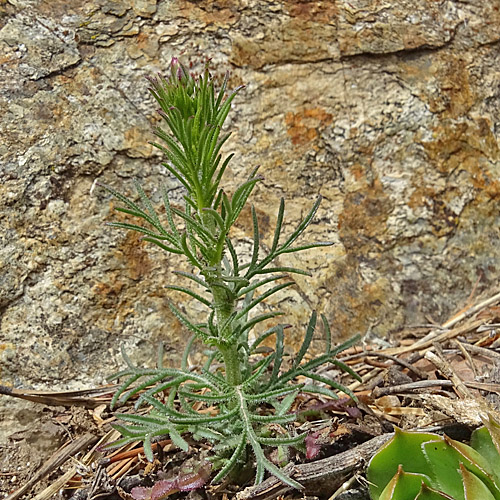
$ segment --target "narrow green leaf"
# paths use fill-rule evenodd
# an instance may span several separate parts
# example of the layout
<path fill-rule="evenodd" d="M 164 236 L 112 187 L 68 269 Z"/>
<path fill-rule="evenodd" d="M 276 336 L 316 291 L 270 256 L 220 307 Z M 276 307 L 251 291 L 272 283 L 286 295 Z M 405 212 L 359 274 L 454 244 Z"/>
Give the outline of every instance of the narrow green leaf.
<path fill-rule="evenodd" d="M 317 394 L 322 395 L 328 397 L 332 399 L 339 399 L 338 395 L 336 393 L 329 389 L 324 387 L 311 384 L 305 384 L 302 389 L 302 393 L 303 392 L 311 394 Z"/>
<path fill-rule="evenodd" d="M 250 264 L 250 268 L 253 268 L 257 262 L 259 253 L 260 238 L 259 231 L 258 220 L 256 211 L 254 205 L 251 206 L 251 211 L 253 226 L 253 250 Z"/>
<path fill-rule="evenodd" d="M 252 282 L 251 284 L 241 289 L 236 293 L 237 297 L 243 297 L 248 293 L 262 286 L 274 281 L 289 277 L 285 274 L 282 274 L 274 276 L 265 279 Z M 244 280 L 247 282 L 248 284 L 248 280 Z"/>
<path fill-rule="evenodd" d="M 203 374 L 217 391 L 222 392 L 227 391 L 229 388 L 224 378 L 221 377 L 210 372 L 204 368 L 202 370 Z"/>
<path fill-rule="evenodd" d="M 145 215 L 140 207 L 129 199 L 114 189 L 107 185 L 101 183 L 97 183 L 97 185 L 101 187 L 107 191 L 123 203 L 136 212 L 141 213 Z"/>
<path fill-rule="evenodd" d="M 115 415 L 119 420 L 132 423 L 141 426 L 141 425 L 145 426 L 166 425 L 170 425 L 170 417 L 164 415 L 160 416 L 161 415 L 150 416 L 133 414 L 123 413 L 119 413 Z"/>
<path fill-rule="evenodd" d="M 360 376 L 352 369 L 346 364 L 336 359 L 332 359 L 331 363 L 333 364 L 343 371 L 351 375 L 352 377 L 361 382 L 362 380 Z"/>
<path fill-rule="evenodd" d="M 218 453 L 221 451 L 225 451 L 231 449 L 233 450 L 238 447 L 238 446 L 241 441 L 241 434 L 240 433 L 230 436 L 222 436 L 217 440 L 221 441 L 215 446 L 214 446 L 213 450 Z"/>
<path fill-rule="evenodd" d="M 134 374 L 125 382 L 123 383 L 115 393 L 110 403 L 110 409 L 113 410 L 122 394 L 135 382 L 142 376 L 138 374 Z"/>
<path fill-rule="evenodd" d="M 195 230 L 198 235 L 205 241 L 213 244 L 216 240 L 214 238 L 198 221 L 188 214 L 176 208 L 172 208 L 173 213 L 177 215 L 181 218 Z"/>
<path fill-rule="evenodd" d="M 261 393 L 257 394 L 245 394 L 245 399 L 251 402 L 260 402 L 274 398 L 282 397 L 288 394 L 296 391 L 297 389 L 302 387 L 302 385 L 297 385 L 295 386 L 290 386 L 282 388 L 276 389 Z"/>
<path fill-rule="evenodd" d="M 188 451 L 189 447 L 188 443 L 184 440 L 179 432 L 173 427 L 172 426 L 169 430 L 169 436 L 173 443 L 175 445 L 181 449 L 186 452 Z"/>
<path fill-rule="evenodd" d="M 261 302 L 273 294 L 276 293 L 285 288 L 295 284 L 294 282 L 287 282 L 277 285 L 269 290 L 268 290 L 252 301 L 249 305 L 245 307 L 237 314 L 235 319 L 237 320 L 243 317 L 252 309 Z"/>
<path fill-rule="evenodd" d="M 316 357 L 303 365 L 296 368 L 292 368 L 286 372 L 281 375 L 278 380 L 278 383 L 285 384 L 291 380 L 304 373 L 304 372 L 308 372 L 326 363 L 331 361 L 331 355 L 325 354 Z"/>
<path fill-rule="evenodd" d="M 187 236 L 184 232 L 181 236 L 181 245 L 184 253 L 190 262 L 194 267 L 196 267 L 201 270 L 205 267 L 203 265 L 200 261 L 195 254 L 190 250 L 187 240 Z"/>
<path fill-rule="evenodd" d="M 289 411 L 295 400 L 297 396 L 300 391 L 296 390 L 295 392 L 292 392 L 287 395 L 283 400 L 275 405 L 277 415 L 284 415 Z"/>
<path fill-rule="evenodd" d="M 303 220 L 292 234 L 283 245 L 279 248 L 278 253 L 285 249 L 289 248 L 292 243 L 301 235 L 311 222 L 319 207 L 322 199 L 320 195 L 308 214 Z"/>
<path fill-rule="evenodd" d="M 280 204 L 277 219 L 273 240 L 272 246 L 270 251 L 270 255 L 274 255 L 278 246 L 283 222 L 284 212 L 285 206 L 285 202 L 283 198 L 280 199 Z"/>
<path fill-rule="evenodd" d="M 358 401 L 354 393 L 349 389 L 341 384 L 334 381 L 326 377 L 321 376 L 315 373 L 306 372 L 301 373 L 306 377 L 316 381 L 321 382 L 337 390 L 346 394 L 351 397 L 354 401 Z"/>
<path fill-rule="evenodd" d="M 283 315 L 285 313 L 279 312 L 274 312 L 255 316 L 250 320 L 243 324 L 241 328 L 241 332 L 243 333 L 250 330 L 252 328 L 257 324 L 266 320 Z M 252 345 L 251 353 L 254 349 Z M 268 336 L 275 332 L 273 332 L 266 336 Z"/>
<path fill-rule="evenodd" d="M 264 332 L 255 340 L 250 349 L 251 353 L 255 352 L 256 349 L 265 339 L 274 334 L 278 331 L 278 325 L 277 325 L 270 328 Z"/>
<path fill-rule="evenodd" d="M 188 192 L 191 192 L 191 187 L 187 180 L 183 176 L 179 174 L 177 170 L 167 163 L 162 163 L 162 167 L 163 165 L 173 176 L 175 178 L 180 181 L 183 186 L 185 187 Z"/>
<path fill-rule="evenodd" d="M 118 440 L 108 444 L 102 447 L 103 450 L 108 451 L 112 450 L 117 449 L 128 444 L 140 441 L 142 437 L 124 437 Z M 125 427 L 117 424 L 112 424 L 112 427 L 123 435 L 125 435 Z"/>
<path fill-rule="evenodd" d="M 128 391 L 122 394 L 120 398 L 120 402 L 125 402 L 135 395 L 142 391 L 146 388 L 152 385 L 155 385 L 159 382 L 166 378 L 165 372 L 162 370 L 157 370 L 156 374 L 142 382 Z M 139 406 L 139 401 L 137 406 Z"/>
<path fill-rule="evenodd" d="M 151 202 L 147 196 L 139 183 L 140 182 L 135 181 L 134 183 L 137 191 L 153 222 L 153 226 L 161 233 L 166 233 L 167 231 L 163 227 L 153 206 Z"/>
<path fill-rule="evenodd" d="M 155 238 L 147 237 L 143 237 L 142 240 L 145 241 L 149 242 L 154 244 L 163 250 L 167 252 L 168 252 L 176 254 L 181 254 L 181 255 L 185 253 L 183 250 L 169 246 L 165 245 L 156 239 Z"/>
<path fill-rule="evenodd" d="M 134 406 L 137 410 L 145 401 L 149 402 L 151 397 L 157 394 L 165 391 L 172 388 L 177 388 L 184 382 L 192 378 L 188 375 L 173 378 L 165 382 L 157 384 L 141 394 Z M 142 389 L 147 387 L 152 384 L 147 383 Z"/>
<path fill-rule="evenodd" d="M 307 327 L 305 336 L 303 342 L 299 351 L 296 356 L 293 364 L 293 368 L 297 368 L 301 363 L 303 358 L 310 346 L 314 332 L 316 327 L 317 315 L 316 311 L 313 311 Z"/>
<path fill-rule="evenodd" d="M 182 271 L 173 271 L 174 274 L 185 277 L 197 283 L 203 287 L 204 289 L 209 290 L 209 288 L 205 281 L 201 278 L 191 273 Z"/>
<path fill-rule="evenodd" d="M 143 444 L 144 453 L 147 460 L 152 463 L 154 461 L 154 457 L 151 444 L 151 436 L 148 434 L 146 434 Z"/>
<path fill-rule="evenodd" d="M 222 413 L 215 416 L 205 415 L 184 415 L 181 417 L 171 417 L 171 422 L 175 424 L 187 425 L 207 423 L 211 423 L 220 422 L 224 421 L 229 420 L 237 414 L 239 408 L 235 408 L 226 413 Z"/>
<path fill-rule="evenodd" d="M 233 245 L 232 244 L 231 240 L 227 237 L 226 238 L 226 245 L 231 257 L 233 269 L 233 275 L 236 277 L 240 276 L 239 275 L 239 264 L 237 255 Z"/>
<path fill-rule="evenodd" d="M 282 250 L 277 251 L 277 255 L 292 253 L 300 252 L 306 250 L 314 248 L 321 247 L 329 246 L 333 245 L 333 242 L 317 242 L 315 243 L 307 244 L 296 247 L 286 248 Z"/>
<path fill-rule="evenodd" d="M 221 433 L 207 427 L 197 425 L 199 426 L 194 426 L 193 437 L 197 440 L 206 439 L 212 442 L 216 442 L 225 439 L 225 435 Z M 215 448 L 214 446 L 214 451 L 216 451 Z"/>
<path fill-rule="evenodd" d="M 169 302 L 169 306 L 171 310 L 180 322 L 185 326 L 192 332 L 199 336 L 202 340 L 207 337 L 207 333 L 196 326 L 183 315 L 174 305 Z"/>
<path fill-rule="evenodd" d="M 276 335 L 275 352 L 273 368 L 271 375 L 270 380 L 268 387 L 272 385 L 277 381 L 283 358 L 284 342 L 284 329 L 282 325 L 278 325 L 277 328 Z"/>
<path fill-rule="evenodd" d="M 358 333 L 343 343 L 338 345 L 332 350 L 331 351 L 331 355 L 334 356 L 347 349 L 348 349 L 360 341 L 361 337 Z"/>
<path fill-rule="evenodd" d="M 255 447 L 252 442 L 252 447 L 254 452 L 257 457 L 256 466 L 256 472 L 254 484 L 259 484 L 264 481 L 265 468 L 264 463 L 266 459 L 263 453 L 261 453 L 259 458 L 256 452 L 256 447 Z"/>
<path fill-rule="evenodd" d="M 145 234 L 152 237 L 160 239 L 164 237 L 144 227 L 133 224 L 118 222 L 111 222 L 106 224 L 107 226 L 122 229 L 130 230 L 141 233 L 141 234 Z"/>
<path fill-rule="evenodd" d="M 223 402 L 227 402 L 231 398 L 231 394 L 216 395 L 210 394 L 204 394 L 194 393 L 190 391 L 179 391 L 179 394 L 185 397 L 198 401 L 213 403 Z"/>
<path fill-rule="evenodd" d="M 128 215 L 132 215 L 132 216 L 141 218 L 146 221 L 151 225 L 154 227 L 154 225 L 152 219 L 144 212 L 142 210 L 138 212 L 139 211 L 129 209 L 124 207 L 116 207 L 115 210 L 119 212 L 124 213 Z"/>
<path fill-rule="evenodd" d="M 210 301 L 189 289 L 181 286 L 171 285 L 166 285 L 165 288 L 181 292 L 186 294 L 197 300 L 205 305 L 209 307 L 213 307 Z"/>
<path fill-rule="evenodd" d="M 326 351 L 327 354 L 331 352 L 331 332 L 329 324 L 327 319 L 325 315 L 321 313 L 321 317 L 325 333 L 325 337 Z"/>
<path fill-rule="evenodd" d="M 226 170 L 228 165 L 234 156 L 234 153 L 230 153 L 225 159 L 222 163 L 213 182 L 213 186 L 214 194 L 219 188 L 220 182 L 222 177 Z M 211 161 L 213 164 L 213 174 L 215 174 L 217 168 L 223 155 L 218 154 L 218 152 L 225 141 L 229 138 L 231 134 L 227 134 L 224 138 L 224 142 L 221 142 L 214 150 Z"/>
<path fill-rule="evenodd" d="M 250 417 L 251 421 L 269 424 L 269 423 L 280 424 L 284 424 L 296 421 L 297 416 L 293 414 L 283 415 L 261 415 L 251 414 Z M 260 440 L 265 438 L 259 438 L 259 442 L 262 444 L 272 444 L 270 443 L 266 443 Z M 287 444 L 285 443 L 277 443 L 280 444 Z"/>
<path fill-rule="evenodd" d="M 190 196 L 184 195 L 183 198 L 186 204 L 187 205 L 196 213 L 198 210 L 198 206 L 195 200 L 193 200 Z"/>
<path fill-rule="evenodd" d="M 172 213 L 170 201 L 167 190 L 163 187 L 162 193 L 164 205 L 169 226 L 173 234 L 177 241 L 180 241 L 180 234 L 177 228 L 173 219 L 173 215 Z"/>
<path fill-rule="evenodd" d="M 257 182 L 261 181 L 261 177 L 255 177 L 258 167 L 250 174 L 250 175 L 247 181 L 246 181 L 238 187 L 233 195 L 231 202 L 231 209 L 233 216 L 231 225 L 237 218 L 240 213 Z"/>
<path fill-rule="evenodd" d="M 279 437 L 274 438 L 258 437 L 257 439 L 260 444 L 272 446 L 289 445 L 293 446 L 303 442 L 307 435 L 307 433 L 303 433 L 297 436 Z"/>
<path fill-rule="evenodd" d="M 245 277 L 249 278 L 255 275 L 258 275 L 277 272 L 280 273 L 291 273 L 308 276 L 312 275 L 308 272 L 297 268 L 280 266 L 282 267 L 266 268 L 258 269 L 253 272 L 248 271 L 249 276 Z"/>
<path fill-rule="evenodd" d="M 222 274 L 221 279 L 226 282 L 234 283 L 241 286 L 245 286 L 248 285 L 248 280 L 244 279 L 246 278 L 236 277 Z"/>
<path fill-rule="evenodd" d="M 195 333 L 194 335 L 192 335 L 188 341 L 184 350 L 181 362 L 181 369 L 184 371 L 188 371 L 188 360 L 191 349 L 194 342 L 197 337 Z"/>
<path fill-rule="evenodd" d="M 182 150 L 172 138 L 165 132 L 159 128 L 155 130 L 155 135 L 156 135 L 167 144 L 168 148 L 155 142 L 150 142 L 153 146 L 161 150 L 178 170 L 178 173 L 175 177 L 177 178 L 181 176 L 183 177 L 187 171 L 187 158 Z"/>
<path fill-rule="evenodd" d="M 222 232 L 224 232 L 229 228 L 226 228 L 224 220 L 222 218 L 219 213 L 215 210 L 211 208 L 204 208 L 203 211 L 210 214 L 214 219 Z"/>
<path fill-rule="evenodd" d="M 304 489 L 304 488 L 301 484 L 290 477 L 279 468 L 271 462 L 264 457 L 262 460 L 263 465 L 265 469 L 284 483 L 300 491 Z"/>
<path fill-rule="evenodd" d="M 241 458 L 245 447 L 247 443 L 247 439 L 245 431 L 241 435 L 238 445 L 230 458 L 226 464 L 219 472 L 212 481 L 213 484 L 218 482 L 225 478 L 234 467 Z"/>
<path fill-rule="evenodd" d="M 275 356 L 276 355 L 272 354 L 263 359 L 259 366 L 257 368 L 252 375 L 245 380 L 242 385 L 246 388 L 246 387 L 250 387 L 252 383 L 260 377 L 268 367 L 275 357 Z"/>

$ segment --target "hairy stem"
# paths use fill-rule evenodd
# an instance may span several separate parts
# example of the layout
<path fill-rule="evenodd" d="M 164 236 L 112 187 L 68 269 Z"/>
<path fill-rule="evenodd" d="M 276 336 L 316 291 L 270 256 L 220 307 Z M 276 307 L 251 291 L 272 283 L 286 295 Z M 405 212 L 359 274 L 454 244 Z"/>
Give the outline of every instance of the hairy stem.
<path fill-rule="evenodd" d="M 235 299 L 224 285 L 222 278 L 220 258 L 216 264 L 216 268 L 211 276 L 206 276 L 214 301 L 215 319 L 218 331 L 220 341 L 219 348 L 223 356 L 226 372 L 226 379 L 229 384 L 235 386 L 241 384 L 241 368 L 238 353 L 237 344 L 237 340 L 231 340 L 230 343 L 225 342 L 226 339 L 232 339 L 233 327 L 230 319 L 235 307 Z M 217 231 L 211 215 L 202 212 L 202 220 L 206 228 L 214 235 Z"/>
<path fill-rule="evenodd" d="M 226 379 L 228 383 L 232 386 L 237 386 L 241 384 L 242 378 L 241 367 L 238 353 L 237 344 L 223 345 L 219 346 L 221 352 L 224 360 L 226 372 Z"/>
<path fill-rule="evenodd" d="M 241 384 L 241 367 L 238 352 L 237 343 L 237 339 L 232 340 L 228 343 L 224 340 L 232 337 L 232 330 L 233 326 L 230 317 L 234 309 L 234 299 L 228 296 L 228 291 L 221 287 L 213 286 L 211 288 L 214 298 L 216 321 L 221 342 L 219 348 L 223 356 L 226 372 L 226 380 L 230 385 L 235 386 Z"/>

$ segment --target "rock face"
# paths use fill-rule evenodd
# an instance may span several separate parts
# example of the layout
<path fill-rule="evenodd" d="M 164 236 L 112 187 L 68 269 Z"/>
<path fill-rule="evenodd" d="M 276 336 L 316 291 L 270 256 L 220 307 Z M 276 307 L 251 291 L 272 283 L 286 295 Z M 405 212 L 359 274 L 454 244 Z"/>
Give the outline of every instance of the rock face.
<path fill-rule="evenodd" d="M 131 235 L 107 228 L 115 202 L 94 184 L 95 179 L 130 194 L 136 178 L 158 203 L 162 184 L 179 200 L 183 193 L 161 167 L 161 155 L 148 144 L 156 118 L 145 76 L 166 68 L 172 56 L 196 63 L 210 57 L 215 75 L 231 70 L 230 86 L 247 85 L 237 97 L 230 122 L 234 132 L 225 150 L 237 152 L 226 178 L 229 190 L 259 164 L 264 179 L 253 196 L 266 243 L 272 234 L 280 196 L 287 198 L 286 228 L 289 232 L 321 192 L 324 199 L 310 238 L 334 241 L 333 247 L 281 262 L 301 266 L 313 273 L 313 278 L 296 278 L 297 287 L 277 300 L 298 327 L 290 335 L 292 348 L 313 308 L 325 313 L 339 339 L 372 328 L 380 337 L 404 326 L 443 320 L 466 301 L 476 283 L 478 292 L 499 282 L 499 267 L 500 1 L 277 0 L 159 0 L 10 0 L 0 2 L 0 212 L 2 226 L 0 256 L 0 384 L 44 389 L 90 387 L 120 366 L 119 348 L 122 343 L 136 362 L 148 363 L 158 342 L 164 340 L 168 360 L 177 361 L 187 335 L 168 309 L 166 297 L 180 298 L 164 289 L 179 263 Z M 234 235 L 244 249 L 251 231 L 249 212 L 242 215 Z M 191 304 L 182 305 L 196 314 Z"/>

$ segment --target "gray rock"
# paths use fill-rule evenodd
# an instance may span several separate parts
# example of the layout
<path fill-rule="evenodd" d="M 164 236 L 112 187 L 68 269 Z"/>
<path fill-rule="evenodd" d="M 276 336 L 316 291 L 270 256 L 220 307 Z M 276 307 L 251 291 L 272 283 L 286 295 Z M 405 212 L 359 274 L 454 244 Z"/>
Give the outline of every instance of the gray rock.
<path fill-rule="evenodd" d="M 107 375 L 121 366 L 119 350 L 122 343 L 136 363 L 153 363 L 156 344 L 165 341 L 167 362 L 177 363 L 186 335 L 167 307 L 167 298 L 180 299 L 163 287 L 174 279 L 172 270 L 189 267 L 140 242 L 138 237 L 107 228 L 115 202 L 93 183 L 97 180 L 133 194 L 133 179 L 138 179 L 158 204 L 162 184 L 179 200 L 183 193 L 161 167 L 161 155 L 150 146 L 156 106 L 148 94 L 145 76 L 165 69 L 173 55 L 199 68 L 205 57 L 211 57 L 215 75 L 231 70 L 230 86 L 248 85 L 238 96 L 230 120 L 234 133 L 225 150 L 237 152 L 227 176 L 229 192 L 258 164 L 265 179 L 253 195 L 265 241 L 269 244 L 280 196 L 287 198 L 286 230 L 290 232 L 320 192 L 325 198 L 309 238 L 334 241 L 332 247 L 281 261 L 311 270 L 314 278 L 296 277 L 297 288 L 275 300 L 290 316 L 286 321 L 298 325 L 289 335 L 290 349 L 296 348 L 312 308 L 326 314 L 338 339 L 366 331 L 371 324 L 380 337 L 409 324 L 444 320 L 465 303 L 476 281 L 480 293 L 498 283 L 500 249 L 498 233 L 500 68 L 499 1 L 485 2 L 326 2 L 274 2 L 108 1 L 18 0 L 0 4 L 0 214 L 2 229 L 0 236 L 0 384 L 43 389 L 82 388 L 102 383 Z M 251 226 L 250 211 L 245 211 L 233 232 L 240 248 L 246 248 Z M 181 306 L 196 315 L 202 312 L 184 301 Z"/>

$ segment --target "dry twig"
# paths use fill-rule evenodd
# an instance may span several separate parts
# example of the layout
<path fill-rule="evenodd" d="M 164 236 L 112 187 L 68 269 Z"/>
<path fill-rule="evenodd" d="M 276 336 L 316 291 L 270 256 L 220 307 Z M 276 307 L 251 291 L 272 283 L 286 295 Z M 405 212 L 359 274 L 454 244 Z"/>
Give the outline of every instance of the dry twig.
<path fill-rule="evenodd" d="M 330 495 L 341 486 L 347 479 L 360 470 L 364 468 L 366 464 L 385 442 L 391 438 L 393 434 L 383 434 L 356 447 L 328 458 L 305 464 L 290 464 L 284 470 L 304 486 L 304 493 L 317 496 Z M 263 482 L 237 493 L 237 500 L 273 500 L 293 490 L 292 488 L 274 477 L 270 477 Z"/>

